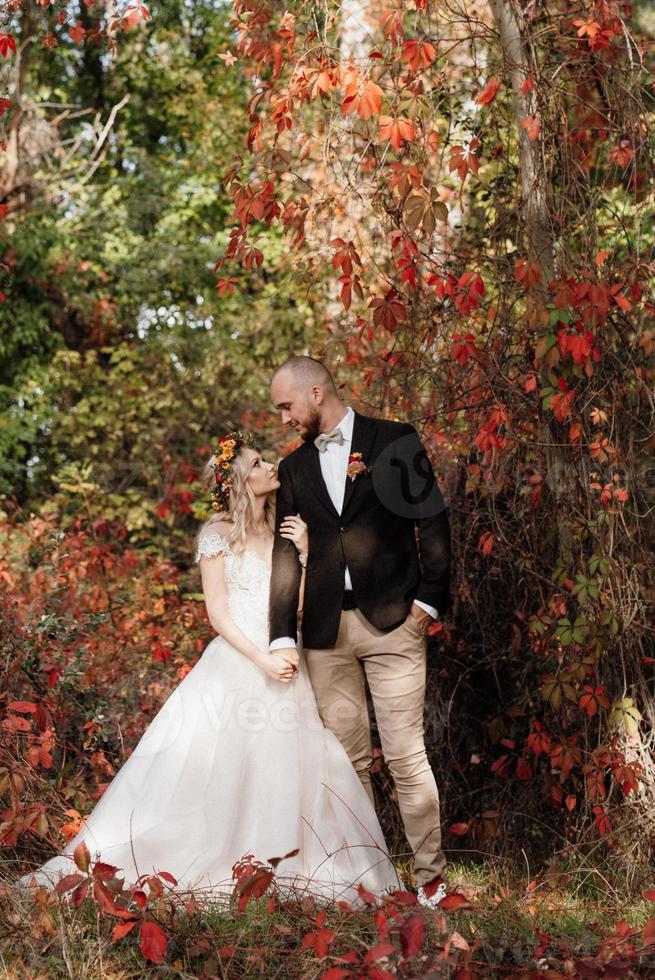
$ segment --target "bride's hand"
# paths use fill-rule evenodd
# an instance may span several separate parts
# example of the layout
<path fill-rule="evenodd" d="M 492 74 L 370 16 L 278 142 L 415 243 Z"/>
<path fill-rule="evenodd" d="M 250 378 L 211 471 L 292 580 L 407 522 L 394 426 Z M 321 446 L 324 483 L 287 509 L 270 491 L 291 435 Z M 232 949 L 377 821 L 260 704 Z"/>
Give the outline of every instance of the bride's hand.
<path fill-rule="evenodd" d="M 297 672 L 293 664 L 288 661 L 281 650 L 265 653 L 260 661 L 260 665 L 267 675 L 273 679 L 287 683 L 295 677 Z"/>
<path fill-rule="evenodd" d="M 280 534 L 284 537 L 293 542 L 298 551 L 306 556 L 308 552 L 308 534 L 307 525 L 298 514 L 285 517 L 280 524 Z"/>

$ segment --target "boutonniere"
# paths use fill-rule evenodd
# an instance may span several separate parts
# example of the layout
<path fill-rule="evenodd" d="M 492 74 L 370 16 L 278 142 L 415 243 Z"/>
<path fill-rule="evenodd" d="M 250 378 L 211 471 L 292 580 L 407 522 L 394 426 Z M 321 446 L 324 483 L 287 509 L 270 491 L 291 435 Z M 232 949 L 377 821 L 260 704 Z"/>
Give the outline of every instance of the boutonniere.
<path fill-rule="evenodd" d="M 355 452 L 350 454 L 348 459 L 347 476 L 354 482 L 358 476 L 370 472 L 370 469 L 364 461 L 360 452 Z"/>

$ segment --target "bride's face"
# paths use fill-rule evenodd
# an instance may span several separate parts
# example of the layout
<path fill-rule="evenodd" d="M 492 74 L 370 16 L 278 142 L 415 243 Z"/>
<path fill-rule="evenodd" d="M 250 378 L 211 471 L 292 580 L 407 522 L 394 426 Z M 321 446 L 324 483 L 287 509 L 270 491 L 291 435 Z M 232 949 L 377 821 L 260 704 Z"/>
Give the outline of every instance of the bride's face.
<path fill-rule="evenodd" d="M 280 482 L 277 477 L 277 467 L 273 463 L 265 461 L 259 452 L 249 447 L 243 447 L 243 452 L 246 457 L 246 465 L 248 469 L 247 480 L 255 496 L 266 495 L 275 491 L 279 488 Z"/>

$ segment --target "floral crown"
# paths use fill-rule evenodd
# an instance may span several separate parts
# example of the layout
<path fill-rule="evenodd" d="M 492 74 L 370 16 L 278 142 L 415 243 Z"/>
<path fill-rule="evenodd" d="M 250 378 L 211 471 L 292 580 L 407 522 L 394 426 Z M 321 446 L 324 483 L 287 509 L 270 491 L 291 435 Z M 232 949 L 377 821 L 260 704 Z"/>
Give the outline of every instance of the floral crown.
<path fill-rule="evenodd" d="M 250 434 L 242 430 L 237 430 L 221 437 L 211 462 L 214 470 L 215 478 L 211 493 L 211 508 L 215 511 L 224 511 L 228 510 L 229 497 L 232 485 L 232 479 L 231 466 L 234 459 L 243 445 L 253 446 L 253 440 Z"/>

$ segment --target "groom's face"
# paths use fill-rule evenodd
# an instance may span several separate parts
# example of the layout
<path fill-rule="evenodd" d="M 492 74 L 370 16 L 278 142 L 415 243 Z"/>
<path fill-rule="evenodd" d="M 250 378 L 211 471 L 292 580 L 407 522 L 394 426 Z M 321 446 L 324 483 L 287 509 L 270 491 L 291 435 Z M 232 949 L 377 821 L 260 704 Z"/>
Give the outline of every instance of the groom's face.
<path fill-rule="evenodd" d="M 273 381 L 271 389 L 271 397 L 276 407 L 281 413 L 282 424 L 295 430 L 304 441 L 313 440 L 322 430 L 320 407 L 316 400 L 316 389 L 303 390 L 292 379 L 287 377 L 283 373 Z"/>

